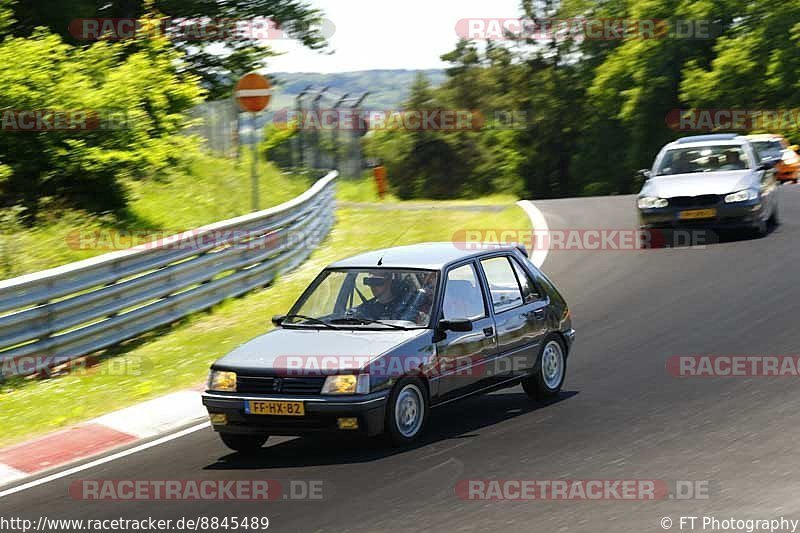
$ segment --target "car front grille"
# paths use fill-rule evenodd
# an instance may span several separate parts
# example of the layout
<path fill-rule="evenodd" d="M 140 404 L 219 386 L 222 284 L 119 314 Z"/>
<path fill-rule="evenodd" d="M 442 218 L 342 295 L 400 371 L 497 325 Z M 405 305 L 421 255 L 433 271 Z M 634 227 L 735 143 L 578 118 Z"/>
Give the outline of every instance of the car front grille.
<path fill-rule="evenodd" d="M 720 203 L 721 197 L 718 195 L 713 195 L 688 196 L 682 196 L 670 198 L 668 200 L 670 206 L 681 208 L 692 208 L 713 207 Z"/>
<path fill-rule="evenodd" d="M 293 377 L 283 377 L 271 376 L 267 377 L 255 376 L 243 376 L 239 375 L 237 378 L 237 392 L 242 393 L 265 394 L 301 395 L 302 394 L 319 394 L 325 381 L 325 376 Z"/>

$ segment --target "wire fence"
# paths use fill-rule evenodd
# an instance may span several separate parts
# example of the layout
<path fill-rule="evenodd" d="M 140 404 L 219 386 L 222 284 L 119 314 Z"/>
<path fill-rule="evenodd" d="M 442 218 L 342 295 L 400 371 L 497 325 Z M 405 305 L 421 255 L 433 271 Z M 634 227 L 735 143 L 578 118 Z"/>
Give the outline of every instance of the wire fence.
<path fill-rule="evenodd" d="M 369 93 L 339 93 L 329 87 L 308 86 L 295 97 L 295 107 L 291 110 L 285 109 L 260 113 L 254 117 L 249 114 L 240 113 L 237 104 L 231 99 L 204 103 L 193 109 L 189 115 L 198 123 L 187 129 L 186 133 L 201 137 L 209 150 L 226 157 L 238 157 L 241 145 L 262 141 L 266 126 L 273 124 L 287 128 L 293 119 L 299 118 L 301 123 L 293 135 L 286 140 L 287 146 L 273 162 L 287 170 L 337 170 L 344 177 L 358 177 L 366 166 L 361 142 L 367 131 L 367 122 L 356 120 L 354 126 L 346 126 L 339 122 L 341 116 L 362 117 L 362 105 Z M 319 117 L 324 116 L 331 119 L 324 126 L 320 126 Z"/>

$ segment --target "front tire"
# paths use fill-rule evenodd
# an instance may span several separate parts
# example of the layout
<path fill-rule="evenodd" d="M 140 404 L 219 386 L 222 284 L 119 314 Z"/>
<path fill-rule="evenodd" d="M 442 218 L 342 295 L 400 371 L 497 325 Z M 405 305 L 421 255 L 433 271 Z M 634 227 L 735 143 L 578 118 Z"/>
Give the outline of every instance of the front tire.
<path fill-rule="evenodd" d="M 254 453 L 260 449 L 268 439 L 268 435 L 254 435 L 244 434 L 220 433 L 220 437 L 222 441 L 228 448 L 241 453 Z"/>
<path fill-rule="evenodd" d="M 769 224 L 774 228 L 778 227 L 780 225 L 780 221 L 779 212 L 777 205 L 774 208 L 773 212 L 769 220 Z"/>
<path fill-rule="evenodd" d="M 558 396 L 564 382 L 566 374 L 566 352 L 562 341 L 555 335 L 550 335 L 545 339 L 537 361 L 539 367 L 537 373 L 524 379 L 521 386 L 529 397 L 538 401 L 550 400 Z"/>
<path fill-rule="evenodd" d="M 427 390 L 421 379 L 413 377 L 403 377 L 395 386 L 390 396 L 387 404 L 386 425 L 386 433 L 394 446 L 406 446 L 418 439 L 424 428 L 428 417 L 429 408 Z"/>
<path fill-rule="evenodd" d="M 759 220 L 753 228 L 753 233 L 756 238 L 761 238 L 766 236 L 768 232 L 768 222 L 764 220 Z"/>

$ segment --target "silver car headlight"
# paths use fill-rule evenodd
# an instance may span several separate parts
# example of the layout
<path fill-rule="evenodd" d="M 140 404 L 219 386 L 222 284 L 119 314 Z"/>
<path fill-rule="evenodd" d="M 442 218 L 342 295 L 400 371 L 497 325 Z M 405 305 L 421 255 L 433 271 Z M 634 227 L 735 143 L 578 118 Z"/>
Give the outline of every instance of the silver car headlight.
<path fill-rule="evenodd" d="M 365 394 L 369 392 L 370 386 L 370 378 L 369 374 L 361 374 L 357 375 L 351 374 L 333 375 L 327 377 L 321 391 L 322 394 Z"/>
<path fill-rule="evenodd" d="M 759 195 L 757 191 L 749 189 L 739 191 L 726 195 L 724 199 L 725 203 L 734 203 L 748 201 L 757 199 Z"/>
<path fill-rule="evenodd" d="M 643 209 L 662 208 L 668 206 L 668 200 L 663 198 L 646 196 L 648 197 L 640 197 L 638 200 L 638 208 Z"/>

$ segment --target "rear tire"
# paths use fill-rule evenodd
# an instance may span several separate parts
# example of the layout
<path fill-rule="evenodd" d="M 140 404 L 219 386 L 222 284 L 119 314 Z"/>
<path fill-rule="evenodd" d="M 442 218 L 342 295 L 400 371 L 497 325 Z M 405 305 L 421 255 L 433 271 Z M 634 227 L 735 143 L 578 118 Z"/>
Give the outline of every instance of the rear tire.
<path fill-rule="evenodd" d="M 220 438 L 227 447 L 235 451 L 242 453 L 255 453 L 263 446 L 268 439 L 268 435 L 254 435 L 244 434 L 220 433 Z"/>
<path fill-rule="evenodd" d="M 538 401 L 550 400 L 558 396 L 565 380 L 566 372 L 566 351 L 560 338 L 556 335 L 549 335 L 545 340 L 537 360 L 538 372 L 534 375 L 525 378 L 522 382 L 522 387 L 529 397 Z"/>
<path fill-rule="evenodd" d="M 418 439 L 425 427 L 428 418 L 429 408 L 427 389 L 421 379 L 414 377 L 403 377 L 394 387 L 387 403 L 386 422 L 386 433 L 393 445 L 398 446 L 406 446 Z"/>

